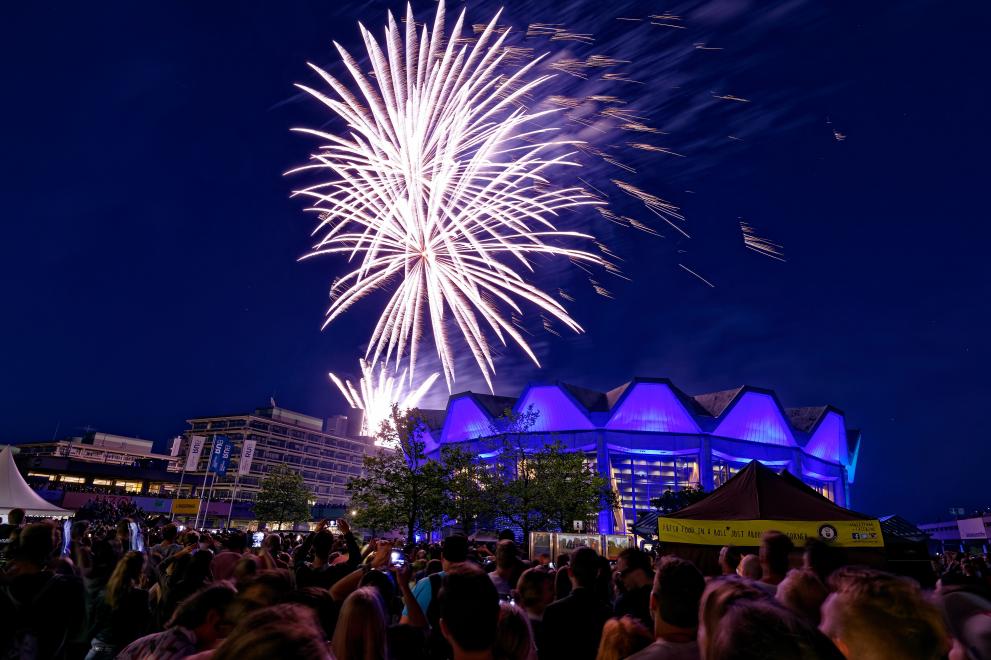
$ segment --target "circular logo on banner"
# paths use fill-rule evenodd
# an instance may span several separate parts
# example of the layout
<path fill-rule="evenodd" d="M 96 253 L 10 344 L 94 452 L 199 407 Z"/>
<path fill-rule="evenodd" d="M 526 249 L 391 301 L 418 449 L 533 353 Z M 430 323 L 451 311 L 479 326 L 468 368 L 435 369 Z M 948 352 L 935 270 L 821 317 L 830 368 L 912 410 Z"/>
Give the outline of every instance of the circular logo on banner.
<path fill-rule="evenodd" d="M 821 538 L 826 541 L 833 541 L 838 537 L 838 532 L 836 528 L 831 525 L 827 524 L 823 524 L 818 528 L 818 533 Z"/>

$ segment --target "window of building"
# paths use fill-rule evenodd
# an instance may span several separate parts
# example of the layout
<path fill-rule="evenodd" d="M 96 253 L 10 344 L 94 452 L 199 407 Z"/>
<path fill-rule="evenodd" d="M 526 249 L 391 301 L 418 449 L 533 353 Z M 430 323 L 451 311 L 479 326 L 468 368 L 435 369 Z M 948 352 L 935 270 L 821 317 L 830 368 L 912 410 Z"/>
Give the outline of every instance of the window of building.
<path fill-rule="evenodd" d="M 224 420 L 211 421 L 209 428 L 212 429 L 223 429 L 227 428 L 227 422 L 228 421 Z"/>
<path fill-rule="evenodd" d="M 81 477 L 68 476 L 62 475 L 59 480 L 62 482 L 66 483 L 81 484 L 85 483 L 85 479 Z"/>
<path fill-rule="evenodd" d="M 34 472 L 28 472 L 27 476 L 30 478 L 36 478 L 49 480 L 53 480 L 56 478 L 55 475 L 50 475 Z"/>
<path fill-rule="evenodd" d="M 271 429 L 271 433 L 278 435 L 283 436 L 287 435 L 287 429 L 281 426 L 272 424 Z"/>
<path fill-rule="evenodd" d="M 831 501 L 835 501 L 835 486 L 834 482 L 825 480 L 819 480 L 808 476 L 804 476 L 803 481 L 821 495 Z"/>
<path fill-rule="evenodd" d="M 112 486 L 114 481 L 106 479 L 93 479 L 92 484 L 95 486 Z"/>
<path fill-rule="evenodd" d="M 242 419 L 232 419 L 228 421 L 228 428 L 242 428 L 246 425 L 246 421 Z"/>
<path fill-rule="evenodd" d="M 677 456 L 659 455 L 625 454 L 616 452 L 610 455 L 612 485 L 619 495 L 624 517 L 628 523 L 633 522 L 639 512 L 652 509 L 650 501 L 660 497 L 667 490 L 676 491 L 689 487 L 697 487 L 700 483 L 700 478 L 697 455 Z"/>
<path fill-rule="evenodd" d="M 125 491 L 131 493 L 140 493 L 142 489 L 142 483 L 138 481 L 117 480 L 114 484 L 115 486 L 124 488 Z"/>
<path fill-rule="evenodd" d="M 192 426 L 193 430 L 203 430 L 207 429 L 207 423 L 205 422 L 194 422 Z"/>
<path fill-rule="evenodd" d="M 261 430 L 266 431 L 269 429 L 269 424 L 256 420 L 252 420 L 248 426 L 253 429 Z"/>

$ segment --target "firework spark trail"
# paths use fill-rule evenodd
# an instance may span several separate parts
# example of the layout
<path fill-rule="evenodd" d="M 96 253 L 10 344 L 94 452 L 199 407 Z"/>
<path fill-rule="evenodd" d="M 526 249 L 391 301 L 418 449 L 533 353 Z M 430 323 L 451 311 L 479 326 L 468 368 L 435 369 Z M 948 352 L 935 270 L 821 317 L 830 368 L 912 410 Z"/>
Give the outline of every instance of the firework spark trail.
<path fill-rule="evenodd" d="M 571 158 L 581 141 L 556 138 L 557 127 L 545 125 L 559 109 L 531 112 L 516 104 L 548 80 L 549 75 L 530 77 L 539 57 L 510 73 L 503 73 L 505 39 L 510 31 L 499 31 L 498 12 L 471 45 L 444 39 L 444 5 L 439 4 L 432 30 L 424 26 L 418 35 L 411 8 L 407 6 L 404 35 L 390 12 L 383 44 L 359 23 L 373 75 L 366 75 L 351 54 L 335 43 L 357 93 L 316 65 L 310 65 L 333 91 L 332 95 L 298 84 L 348 124 L 348 131 L 341 135 L 310 129 L 295 129 L 326 141 L 311 157 L 311 163 L 292 170 L 330 173 L 334 178 L 294 192 L 314 200 L 311 210 L 319 213 L 318 241 L 306 257 L 342 253 L 359 264 L 333 284 L 325 327 L 367 295 L 384 288 L 392 293 L 373 331 L 366 355 L 371 364 L 400 360 L 408 353 L 412 378 L 424 325 L 429 324 L 448 389 L 454 381 L 454 355 L 448 330 L 448 318 L 461 334 L 491 390 L 494 367 L 488 332 L 504 345 L 512 340 L 539 366 L 536 355 L 504 311 L 521 314 L 520 302 L 532 304 L 576 333 L 583 330 L 562 305 L 501 258 L 530 274 L 534 255 L 563 256 L 575 264 L 604 265 L 604 258 L 571 245 L 592 236 L 558 229 L 552 220 L 562 211 L 605 203 L 579 187 L 552 187 L 550 178 L 558 168 L 577 165 Z M 451 34 L 460 36 L 464 22 L 463 11 Z"/>
<path fill-rule="evenodd" d="M 744 241 L 745 246 L 749 249 L 759 254 L 783 262 L 787 262 L 784 257 L 783 246 L 774 242 L 769 239 L 758 236 L 753 226 L 744 221 L 740 221 L 740 226 Z"/>
<path fill-rule="evenodd" d="M 715 285 L 711 282 L 693 270 L 683 264 L 679 263 L 678 265 L 684 270 L 692 275 L 698 279 L 711 288 L 715 288 Z"/>
<path fill-rule="evenodd" d="M 406 391 L 405 381 L 406 371 L 401 372 L 398 377 L 388 375 L 386 365 L 382 364 L 376 374 L 375 367 L 362 359 L 359 362 L 362 375 L 357 388 L 348 380 L 343 381 L 334 374 L 329 372 L 329 377 L 345 398 L 349 407 L 364 410 L 361 435 L 370 437 L 377 434 L 383 422 L 390 417 L 393 404 L 398 405 L 402 410 L 416 408 L 438 378 L 440 373 L 433 373 L 414 389 Z"/>

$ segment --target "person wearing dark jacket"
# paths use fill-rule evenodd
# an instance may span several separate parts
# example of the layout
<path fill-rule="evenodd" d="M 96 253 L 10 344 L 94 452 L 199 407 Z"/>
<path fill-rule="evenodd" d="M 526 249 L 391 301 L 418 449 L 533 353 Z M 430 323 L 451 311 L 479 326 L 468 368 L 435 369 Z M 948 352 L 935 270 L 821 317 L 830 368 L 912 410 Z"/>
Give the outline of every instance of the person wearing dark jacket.
<path fill-rule="evenodd" d="M 596 596 L 594 589 L 599 567 L 599 556 L 592 548 L 582 547 L 573 551 L 567 571 L 572 585 L 571 594 L 550 604 L 545 610 L 543 620 L 545 643 L 545 650 L 538 649 L 541 658 L 567 658 L 571 660 L 595 660 L 603 627 L 612 614 L 612 608 Z"/>
<path fill-rule="evenodd" d="M 331 564 L 329 558 L 333 545 L 333 536 L 326 528 L 326 520 L 321 521 L 314 532 L 308 535 L 304 542 L 296 552 L 294 559 L 294 570 L 298 588 L 316 587 L 327 589 L 331 587 L 340 579 L 354 571 L 359 565 L 361 558 L 361 552 L 346 520 L 340 519 L 337 523 L 338 529 L 342 532 L 347 548 L 348 558 L 346 562 L 338 564 Z M 312 562 L 306 562 L 311 549 L 314 557 Z"/>

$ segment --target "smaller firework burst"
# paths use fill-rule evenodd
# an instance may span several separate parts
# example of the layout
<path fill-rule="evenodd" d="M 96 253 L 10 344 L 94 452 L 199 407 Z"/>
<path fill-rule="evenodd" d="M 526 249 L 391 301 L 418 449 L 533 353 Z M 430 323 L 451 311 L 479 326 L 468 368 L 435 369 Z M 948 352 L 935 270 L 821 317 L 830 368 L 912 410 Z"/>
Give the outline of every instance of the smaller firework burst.
<path fill-rule="evenodd" d="M 406 371 L 393 375 L 389 375 L 385 364 L 380 365 L 377 374 L 374 366 L 361 358 L 359 362 L 362 375 L 357 388 L 348 380 L 343 381 L 331 372 L 327 375 L 342 393 L 351 408 L 360 409 L 364 412 L 360 435 L 371 437 L 375 435 L 389 416 L 394 404 L 403 409 L 416 408 L 440 375 L 434 372 L 414 389 L 406 391 Z M 377 446 L 387 446 L 379 441 L 375 441 Z"/>

